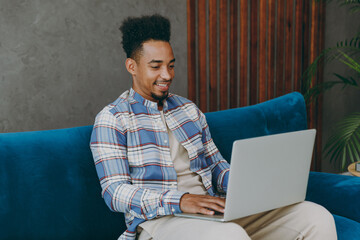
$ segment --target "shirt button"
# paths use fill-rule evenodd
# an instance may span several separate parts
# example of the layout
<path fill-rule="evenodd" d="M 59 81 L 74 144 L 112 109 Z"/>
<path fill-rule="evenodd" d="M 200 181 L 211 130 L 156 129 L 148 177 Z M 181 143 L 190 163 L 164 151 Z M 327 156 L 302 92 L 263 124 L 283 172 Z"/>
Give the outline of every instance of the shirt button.
<path fill-rule="evenodd" d="M 154 214 L 149 214 L 149 217 L 152 217 L 153 215 Z"/>
<path fill-rule="evenodd" d="M 164 143 L 167 143 L 169 141 L 165 140 L 164 139 Z"/>
<path fill-rule="evenodd" d="M 172 212 L 175 212 L 175 210 L 176 209 L 172 208 Z"/>

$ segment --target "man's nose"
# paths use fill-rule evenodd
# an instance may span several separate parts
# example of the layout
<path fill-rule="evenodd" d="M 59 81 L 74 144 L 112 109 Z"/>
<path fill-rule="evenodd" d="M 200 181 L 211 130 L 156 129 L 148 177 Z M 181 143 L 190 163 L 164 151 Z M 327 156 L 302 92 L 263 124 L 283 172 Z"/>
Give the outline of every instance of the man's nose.
<path fill-rule="evenodd" d="M 172 76 L 168 68 L 166 67 L 165 69 L 164 67 L 161 73 L 160 77 L 165 80 L 170 80 Z"/>

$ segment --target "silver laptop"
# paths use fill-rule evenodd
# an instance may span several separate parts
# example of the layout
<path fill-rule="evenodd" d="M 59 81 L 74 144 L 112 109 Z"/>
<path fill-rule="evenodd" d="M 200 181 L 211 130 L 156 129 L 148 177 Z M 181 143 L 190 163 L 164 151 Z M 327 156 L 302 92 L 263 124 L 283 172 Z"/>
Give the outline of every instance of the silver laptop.
<path fill-rule="evenodd" d="M 305 200 L 307 186 L 316 132 L 315 129 L 306 130 L 234 141 L 233 145 L 229 181 L 224 214 L 214 215 L 190 214 L 187 213 L 175 214 L 176 216 L 203 219 L 224 222 L 229 221 L 247 216 L 297 203 Z"/>

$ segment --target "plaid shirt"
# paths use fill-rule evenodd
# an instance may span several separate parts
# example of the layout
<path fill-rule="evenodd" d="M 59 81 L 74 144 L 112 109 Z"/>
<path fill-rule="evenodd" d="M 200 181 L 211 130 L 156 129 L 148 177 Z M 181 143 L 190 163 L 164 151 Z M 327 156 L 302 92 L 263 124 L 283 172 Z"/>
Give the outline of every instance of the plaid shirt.
<path fill-rule="evenodd" d="M 158 217 L 181 212 L 179 205 L 180 199 L 184 193 L 177 190 L 177 175 L 170 154 L 169 137 L 156 103 L 145 99 L 132 89 L 122 94 L 117 100 L 103 109 L 96 117 L 90 144 L 97 172 L 102 188 L 102 195 L 106 203 L 112 211 L 124 212 L 127 226 L 127 230 L 121 235 L 119 239 L 135 239 L 137 226 L 144 221 Z M 212 140 L 204 114 L 191 101 L 170 93 L 169 97 L 165 100 L 163 109 L 165 118 L 169 128 L 187 151 L 190 159 L 190 169 L 201 176 L 202 181 L 208 193 L 213 196 L 217 196 L 226 194 L 229 169 L 229 165 L 223 158 Z"/>

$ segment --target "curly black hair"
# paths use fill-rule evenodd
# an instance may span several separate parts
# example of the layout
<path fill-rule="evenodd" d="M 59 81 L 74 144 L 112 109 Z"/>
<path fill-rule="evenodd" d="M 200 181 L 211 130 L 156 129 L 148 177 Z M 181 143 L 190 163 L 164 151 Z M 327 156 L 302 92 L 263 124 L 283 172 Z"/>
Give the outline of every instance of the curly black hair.
<path fill-rule="evenodd" d="M 119 30 L 122 32 L 122 42 L 123 48 L 128 58 L 132 58 L 136 60 L 137 55 L 142 48 L 143 43 L 149 40 L 159 40 L 167 42 L 171 41 L 170 40 L 170 21 L 166 18 L 160 15 L 156 14 L 155 15 L 138 17 L 130 17 L 124 20 Z"/>

